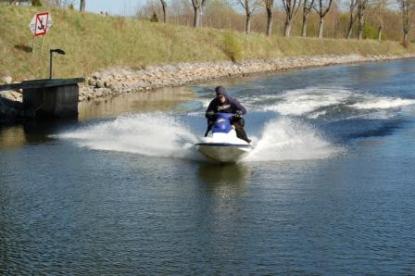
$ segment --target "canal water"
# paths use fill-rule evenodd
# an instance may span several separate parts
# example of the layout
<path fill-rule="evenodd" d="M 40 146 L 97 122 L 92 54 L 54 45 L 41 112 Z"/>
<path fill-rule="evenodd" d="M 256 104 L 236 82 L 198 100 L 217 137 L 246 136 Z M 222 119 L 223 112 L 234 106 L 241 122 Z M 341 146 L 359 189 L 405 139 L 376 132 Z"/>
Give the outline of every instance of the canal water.
<path fill-rule="evenodd" d="M 339 66 L 288 72 L 244 79 L 234 79 L 225 83 L 231 95 L 238 98 L 247 108 L 246 128 L 255 145 L 253 152 L 238 164 L 230 165 L 213 164 L 203 159 L 193 147 L 205 130 L 204 110 L 213 96 L 213 89 L 219 82 L 149 93 L 128 95 L 105 101 L 80 105 L 80 121 L 60 123 L 30 123 L 23 126 L 1 127 L 0 132 L 0 274 L 24 275 L 43 274 L 97 275 L 144 274 L 232 274 L 237 275 L 260 274 L 369 274 L 380 275 L 415 274 L 415 60 L 401 60 L 392 62 Z"/>

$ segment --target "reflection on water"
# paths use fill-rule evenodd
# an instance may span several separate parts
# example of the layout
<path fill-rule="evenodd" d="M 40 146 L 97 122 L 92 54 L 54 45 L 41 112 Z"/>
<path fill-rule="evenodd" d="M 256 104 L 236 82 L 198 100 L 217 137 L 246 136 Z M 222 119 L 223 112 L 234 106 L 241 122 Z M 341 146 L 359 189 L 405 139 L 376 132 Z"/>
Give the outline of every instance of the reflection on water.
<path fill-rule="evenodd" d="M 14 149 L 22 147 L 28 144 L 39 144 L 54 140 L 48 136 L 50 135 L 75 124 L 79 121 L 71 119 L 72 120 L 60 120 L 38 121 L 30 121 L 26 122 L 22 125 L 18 125 L 9 127 L 0 128 L 0 149 Z"/>
<path fill-rule="evenodd" d="M 66 120 L 59 120 L 37 121 L 31 121 L 27 122 L 23 125 L 24 133 L 27 142 L 32 144 L 43 143 L 53 140 L 50 136 L 52 134 L 60 131 L 60 130 L 68 128 L 77 124 L 79 120 L 75 119 L 68 119 Z"/>
<path fill-rule="evenodd" d="M 195 95 L 189 87 L 180 87 L 176 88 L 167 88 L 154 91 L 146 91 L 117 96 L 113 98 L 109 99 L 87 102 L 83 102 L 79 104 L 79 120 L 85 120 L 93 118 L 113 116 L 123 113 L 130 112 L 144 112 L 165 111 L 169 111 L 181 102 L 188 101 L 195 97 Z"/>
<path fill-rule="evenodd" d="M 198 175 L 202 182 L 207 185 L 207 190 L 211 192 L 216 193 L 225 197 L 230 195 L 242 193 L 245 189 L 250 175 L 250 170 L 248 166 L 241 164 L 224 164 L 226 165 L 207 163 L 200 163 L 198 170 Z"/>
<path fill-rule="evenodd" d="M 14 126 L 12 127 L 0 128 L 0 149 L 4 149 L 17 148 L 22 146 L 27 142 L 25 136 L 23 127 L 19 126 Z"/>

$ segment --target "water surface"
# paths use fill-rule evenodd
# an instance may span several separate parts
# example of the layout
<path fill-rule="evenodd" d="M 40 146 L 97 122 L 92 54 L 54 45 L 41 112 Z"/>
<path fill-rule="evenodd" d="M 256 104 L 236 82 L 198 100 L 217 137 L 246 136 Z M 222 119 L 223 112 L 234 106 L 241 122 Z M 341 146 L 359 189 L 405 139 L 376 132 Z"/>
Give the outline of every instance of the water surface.
<path fill-rule="evenodd" d="M 406 275 L 415 273 L 415 173 L 413 168 L 415 164 L 415 60 L 385 63 L 352 65 L 303 70 L 227 82 L 230 93 L 248 107 L 247 128 L 256 145 L 252 154 L 239 164 L 219 165 L 208 162 L 195 152 L 193 145 L 204 131 L 203 112 L 213 94 L 215 83 L 145 95 L 129 95 L 109 101 L 81 106 L 79 122 L 31 124 L 0 129 L 0 272 L 4 274 L 201 274 L 347 274 Z"/>

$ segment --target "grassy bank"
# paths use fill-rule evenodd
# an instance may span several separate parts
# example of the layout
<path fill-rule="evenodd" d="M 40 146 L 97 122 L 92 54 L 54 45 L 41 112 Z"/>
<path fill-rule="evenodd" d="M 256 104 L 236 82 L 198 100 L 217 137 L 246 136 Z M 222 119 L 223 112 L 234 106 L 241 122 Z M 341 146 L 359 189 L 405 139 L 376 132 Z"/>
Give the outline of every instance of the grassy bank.
<path fill-rule="evenodd" d="M 181 62 L 239 60 L 293 56 L 336 54 L 341 55 L 354 53 L 364 55 L 401 55 L 415 52 L 413 45 L 408 49 L 403 48 L 398 42 L 389 41 L 380 43 L 376 41 L 336 40 L 328 39 L 324 40 L 312 39 L 274 37 L 268 38 L 261 34 L 246 34 L 205 28 L 196 30 L 186 27 L 104 16 L 67 10 L 50 10 L 53 18 L 53 26 L 50 32 L 44 39 L 40 38 L 36 39 L 33 44 L 34 52 L 30 51 L 33 41 L 28 25 L 36 10 L 35 8 L 25 8 L 0 5 L 0 76 L 9 75 L 18 80 L 36 77 L 48 77 L 48 48 L 62 48 L 68 53 L 65 57 L 55 56 L 55 75 L 60 77 L 85 76 L 99 69 L 115 66 L 127 66 L 138 68 L 152 64 L 167 64 Z"/>

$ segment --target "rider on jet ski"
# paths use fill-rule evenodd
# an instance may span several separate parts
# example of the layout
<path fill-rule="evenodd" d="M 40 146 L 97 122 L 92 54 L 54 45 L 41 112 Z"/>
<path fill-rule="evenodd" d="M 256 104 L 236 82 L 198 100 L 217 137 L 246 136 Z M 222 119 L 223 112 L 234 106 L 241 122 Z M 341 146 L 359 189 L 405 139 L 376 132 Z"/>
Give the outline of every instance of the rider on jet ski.
<path fill-rule="evenodd" d="M 239 102 L 239 101 L 227 95 L 226 89 L 221 86 L 215 87 L 216 96 L 210 103 L 206 111 L 205 115 L 208 121 L 208 127 L 205 136 L 209 133 L 215 121 L 215 114 L 219 112 L 224 113 L 230 113 L 234 114 L 231 123 L 234 127 L 238 138 L 242 139 L 249 143 L 251 142 L 246 133 L 244 129 L 244 120 L 242 117 L 242 115 L 246 114 L 246 110 Z"/>

